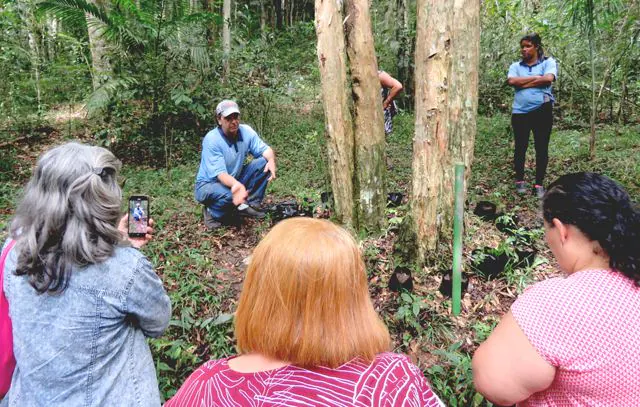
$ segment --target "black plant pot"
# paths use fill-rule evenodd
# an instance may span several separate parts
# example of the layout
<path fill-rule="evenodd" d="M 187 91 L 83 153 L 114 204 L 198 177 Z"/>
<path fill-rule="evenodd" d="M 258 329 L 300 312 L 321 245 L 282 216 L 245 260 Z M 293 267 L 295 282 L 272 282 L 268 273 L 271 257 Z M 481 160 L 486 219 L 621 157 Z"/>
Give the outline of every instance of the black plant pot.
<path fill-rule="evenodd" d="M 271 214 L 272 223 L 275 224 L 285 219 L 296 217 L 313 217 L 313 212 L 310 208 L 306 208 L 299 204 L 294 200 L 279 203 L 272 206 L 269 210 Z"/>
<path fill-rule="evenodd" d="M 441 283 L 439 287 L 439 291 L 446 297 L 452 297 L 452 270 L 448 269 L 450 270 L 445 270 L 441 271 L 442 279 Z M 461 277 L 461 294 L 465 294 L 463 293 L 466 292 L 469 283 L 466 275 L 462 274 Z"/>
<path fill-rule="evenodd" d="M 394 192 L 392 193 L 388 193 L 387 200 L 387 206 L 390 207 L 396 207 L 401 205 L 404 197 L 404 194 L 398 192 Z"/>
<path fill-rule="evenodd" d="M 410 269 L 406 267 L 402 266 L 395 267 L 395 269 L 388 282 L 388 287 L 391 291 L 398 292 L 402 290 L 412 291 L 413 287 L 413 281 Z"/>
<path fill-rule="evenodd" d="M 333 196 L 332 192 L 322 192 L 321 195 L 321 200 L 322 204 L 331 204 L 333 200 Z"/>
<path fill-rule="evenodd" d="M 474 210 L 474 214 L 486 221 L 493 221 L 496 217 L 496 206 L 494 203 L 487 201 L 481 201 L 476 204 L 476 206 Z"/>
<path fill-rule="evenodd" d="M 479 253 L 483 253 L 483 259 L 478 261 L 474 261 L 474 268 L 477 270 L 488 280 L 498 277 L 504 270 L 509 260 L 509 257 L 505 252 L 497 255 L 481 250 L 476 250 L 472 253 L 476 259 Z"/>
<path fill-rule="evenodd" d="M 530 265 L 534 262 L 536 254 L 537 254 L 537 250 L 529 248 L 525 248 L 521 249 L 516 249 L 516 254 L 518 258 L 518 262 L 519 264 Z"/>
<path fill-rule="evenodd" d="M 500 215 L 497 215 L 497 219 L 495 223 L 497 229 L 501 232 L 509 234 L 513 234 L 513 230 L 517 230 L 519 221 L 519 217 L 516 215 L 512 216 L 505 220 L 500 219 Z"/>

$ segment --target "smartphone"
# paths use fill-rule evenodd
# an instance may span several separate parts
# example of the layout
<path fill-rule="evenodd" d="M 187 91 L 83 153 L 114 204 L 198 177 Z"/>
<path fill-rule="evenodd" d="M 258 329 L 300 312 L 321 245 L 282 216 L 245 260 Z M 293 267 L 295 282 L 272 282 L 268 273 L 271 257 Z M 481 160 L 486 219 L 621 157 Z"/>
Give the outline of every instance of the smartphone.
<path fill-rule="evenodd" d="M 131 237 L 144 237 L 146 234 L 150 214 L 149 197 L 144 195 L 133 195 L 129 197 L 128 210 L 128 235 Z"/>

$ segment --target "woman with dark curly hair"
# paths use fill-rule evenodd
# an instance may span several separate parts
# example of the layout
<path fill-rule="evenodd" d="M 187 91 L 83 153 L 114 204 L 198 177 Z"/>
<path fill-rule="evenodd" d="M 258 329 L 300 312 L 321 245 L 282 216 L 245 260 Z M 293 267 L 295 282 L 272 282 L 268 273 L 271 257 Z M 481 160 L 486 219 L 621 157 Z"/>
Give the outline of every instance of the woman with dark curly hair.
<path fill-rule="evenodd" d="M 562 176 L 550 186 L 543 199 L 543 212 L 546 240 L 560 268 L 568 276 L 561 278 L 552 278 L 533 285 L 518 298 L 487 340 L 479 347 L 473 358 L 474 382 L 478 391 L 497 404 L 506 405 L 517 403 L 528 406 L 640 406 L 640 271 L 640 214 L 622 187 L 605 176 L 583 172 Z"/>
<path fill-rule="evenodd" d="M 517 193 L 522 194 L 526 193 L 527 189 L 524 179 L 525 159 L 529 141 L 530 133 L 533 132 L 536 155 L 536 175 L 533 190 L 539 199 L 545 194 L 543 184 L 548 163 L 548 150 L 553 122 L 552 108 L 554 101 L 551 84 L 557 79 L 557 68 L 556 61 L 552 58 L 545 56 L 541 38 L 538 34 L 532 33 L 520 38 L 521 60 L 512 64 L 509 69 L 507 83 L 514 88 L 515 94 L 512 110 L 512 125 L 515 143 L 514 156 L 515 184 Z"/>
<path fill-rule="evenodd" d="M 154 364 L 145 338 L 160 336 L 168 326 L 171 310 L 169 299 L 149 260 L 137 249 L 151 238 L 152 228 L 148 228 L 145 238 L 127 239 L 126 217 L 121 217 L 121 191 L 116 181 L 120 163 L 109 150 L 75 143 L 68 143 L 49 150 L 40 157 L 11 223 L 10 236 L 2 251 L 9 250 L 3 274 L 3 287 L 9 306 L 16 366 L 8 393 L 0 406 L 160 406 L 160 398 Z"/>

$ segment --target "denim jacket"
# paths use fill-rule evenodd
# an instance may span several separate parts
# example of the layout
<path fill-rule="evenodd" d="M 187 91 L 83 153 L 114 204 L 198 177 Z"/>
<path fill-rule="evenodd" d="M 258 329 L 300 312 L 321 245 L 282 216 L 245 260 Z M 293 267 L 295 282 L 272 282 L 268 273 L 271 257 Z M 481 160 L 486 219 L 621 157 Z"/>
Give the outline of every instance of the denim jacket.
<path fill-rule="evenodd" d="M 99 264 L 73 268 L 67 289 L 59 294 L 38 294 L 28 281 L 28 277 L 14 275 L 17 256 L 14 248 L 7 258 L 4 276 L 4 288 L 13 325 L 14 353 L 17 362 L 9 392 L 0 405 L 16 407 L 47 406 L 160 406 L 160 398 L 154 363 L 145 337 L 160 337 L 168 325 L 171 313 L 171 304 L 160 280 L 149 261 L 138 250 L 128 247 L 118 247 L 111 258 Z"/>

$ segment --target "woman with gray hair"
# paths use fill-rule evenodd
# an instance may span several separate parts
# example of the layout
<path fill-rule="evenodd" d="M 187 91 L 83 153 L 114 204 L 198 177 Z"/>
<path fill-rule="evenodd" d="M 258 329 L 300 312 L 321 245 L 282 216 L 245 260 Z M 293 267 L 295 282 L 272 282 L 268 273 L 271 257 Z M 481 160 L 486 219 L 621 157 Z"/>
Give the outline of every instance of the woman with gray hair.
<path fill-rule="evenodd" d="M 126 240 L 126 216 L 121 218 L 121 190 L 116 181 L 121 164 L 109 150 L 75 143 L 68 143 L 49 150 L 40 157 L 10 226 L 10 237 L 4 247 L 14 238 L 16 244 L 7 256 L 4 275 L 4 288 L 13 325 L 13 339 L 16 364 L 9 392 L 0 404 L 4 406 L 95 406 L 99 405 L 160 406 L 160 398 L 153 360 L 145 337 L 159 337 L 167 328 L 171 312 L 170 301 L 150 262 L 138 249 L 151 238 L 152 228 L 144 238 Z"/>

